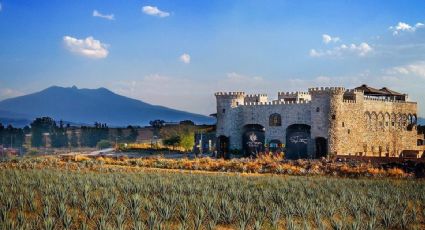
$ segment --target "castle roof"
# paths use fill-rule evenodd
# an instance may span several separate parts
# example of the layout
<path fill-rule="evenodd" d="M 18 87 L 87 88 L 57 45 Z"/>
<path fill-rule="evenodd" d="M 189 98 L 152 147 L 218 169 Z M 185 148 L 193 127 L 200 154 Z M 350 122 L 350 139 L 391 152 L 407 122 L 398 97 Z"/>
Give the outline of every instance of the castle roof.
<path fill-rule="evenodd" d="M 380 88 L 380 91 L 384 92 L 392 96 L 403 96 L 404 94 L 399 93 L 395 91 L 389 89 L 385 87 L 384 86 L 381 90 Z"/>
<path fill-rule="evenodd" d="M 381 96 L 386 94 L 382 91 L 380 91 L 380 90 L 369 86 L 365 84 L 362 85 L 356 88 L 356 90 L 361 90 L 363 91 L 365 95 L 372 95 Z"/>
<path fill-rule="evenodd" d="M 356 88 L 356 90 L 361 90 L 363 91 L 365 95 L 374 96 L 404 96 L 404 94 L 402 94 L 384 87 L 381 89 L 377 89 L 369 86 L 365 84 L 362 85 Z"/>

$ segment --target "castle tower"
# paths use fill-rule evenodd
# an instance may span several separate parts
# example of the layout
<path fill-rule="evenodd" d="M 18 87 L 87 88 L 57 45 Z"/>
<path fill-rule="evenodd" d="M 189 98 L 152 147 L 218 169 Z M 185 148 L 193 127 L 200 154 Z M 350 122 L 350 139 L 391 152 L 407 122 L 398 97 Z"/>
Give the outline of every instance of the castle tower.
<path fill-rule="evenodd" d="M 331 93 L 330 88 L 322 88 L 310 88 L 309 93 L 311 96 L 311 108 L 310 112 L 311 120 L 311 134 L 312 144 L 310 148 L 314 158 L 319 158 L 328 156 L 329 150 L 329 140 L 330 120 L 329 113 L 330 115 Z"/>
<path fill-rule="evenodd" d="M 242 124 L 242 117 L 240 114 L 241 110 L 239 106 L 244 104 L 245 96 L 246 96 L 244 92 L 218 92 L 215 93 L 217 105 L 217 115 L 216 134 L 218 138 L 218 150 L 224 154 L 231 149 L 240 149 L 242 141 L 240 135 L 240 131 Z M 222 147 L 220 150 L 220 146 Z"/>
<path fill-rule="evenodd" d="M 343 105 L 343 100 L 345 88 L 339 87 L 330 87 L 329 90 L 330 99 L 328 119 L 329 123 L 329 128 L 328 132 L 329 140 L 329 149 L 328 151 L 331 156 L 337 155 L 339 150 L 340 150 L 339 145 L 341 142 L 341 136 L 339 135 L 342 131 L 343 126 L 341 122 L 344 122 Z"/>

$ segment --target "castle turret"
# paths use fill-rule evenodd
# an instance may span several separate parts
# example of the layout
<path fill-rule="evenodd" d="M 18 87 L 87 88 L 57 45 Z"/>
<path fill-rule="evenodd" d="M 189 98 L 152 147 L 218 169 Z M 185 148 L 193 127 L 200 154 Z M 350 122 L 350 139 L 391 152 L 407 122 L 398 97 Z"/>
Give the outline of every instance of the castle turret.
<path fill-rule="evenodd" d="M 311 96 L 311 121 L 312 125 L 311 130 L 311 137 L 314 141 L 313 152 L 316 158 L 324 156 L 328 156 L 329 153 L 334 153 L 335 149 L 336 138 L 333 125 L 336 122 L 338 110 L 338 102 L 342 103 L 343 99 L 343 94 L 346 88 L 340 87 L 323 87 L 319 88 L 310 88 L 309 92 Z"/>
<path fill-rule="evenodd" d="M 244 92 L 219 92 L 215 93 L 217 104 L 217 116 L 216 133 L 217 137 L 224 137 L 229 138 L 227 141 L 226 148 L 231 149 L 240 149 L 241 147 L 240 133 L 242 116 L 240 116 L 240 106 L 244 104 L 245 96 L 246 96 Z"/>
<path fill-rule="evenodd" d="M 268 102 L 268 98 L 266 94 L 252 94 L 250 95 L 246 95 L 244 99 L 244 102 L 247 103 L 266 103 Z"/>

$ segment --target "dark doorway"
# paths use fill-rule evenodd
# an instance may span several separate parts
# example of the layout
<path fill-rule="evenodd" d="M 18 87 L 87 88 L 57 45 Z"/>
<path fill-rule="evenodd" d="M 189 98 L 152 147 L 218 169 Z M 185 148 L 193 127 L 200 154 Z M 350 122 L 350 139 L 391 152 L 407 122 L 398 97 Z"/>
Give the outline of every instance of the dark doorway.
<path fill-rule="evenodd" d="M 243 153 L 245 157 L 256 157 L 259 153 L 264 152 L 265 134 L 265 130 L 263 126 L 256 124 L 250 124 L 244 126 L 243 131 L 242 141 L 243 147 Z"/>
<path fill-rule="evenodd" d="M 229 138 L 225 136 L 222 135 L 217 138 L 217 157 L 220 158 L 228 158 L 229 156 Z"/>
<path fill-rule="evenodd" d="M 316 147 L 316 152 L 315 156 L 318 160 L 319 159 L 327 156 L 328 149 L 327 144 L 327 139 L 322 137 L 318 137 L 315 139 Z"/>
<path fill-rule="evenodd" d="M 308 145 L 310 141 L 310 125 L 300 124 L 289 125 L 286 131 L 286 150 L 285 155 L 287 159 L 292 159 L 309 158 L 308 149 Z"/>

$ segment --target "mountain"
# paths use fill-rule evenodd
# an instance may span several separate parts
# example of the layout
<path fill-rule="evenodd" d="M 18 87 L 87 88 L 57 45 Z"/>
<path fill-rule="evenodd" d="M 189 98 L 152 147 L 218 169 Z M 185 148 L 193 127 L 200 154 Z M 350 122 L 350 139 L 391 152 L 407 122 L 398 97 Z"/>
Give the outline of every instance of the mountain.
<path fill-rule="evenodd" d="M 73 123 L 86 124 L 92 124 L 96 122 L 106 123 L 110 126 L 147 125 L 151 120 L 160 119 L 169 122 L 177 122 L 183 120 L 191 120 L 198 124 L 212 124 L 214 119 L 206 116 L 173 109 L 161 106 L 153 105 L 137 100 L 116 94 L 105 88 L 91 89 L 78 89 L 76 86 L 64 88 L 64 87 L 53 86 L 41 91 L 28 95 L 7 99 L 0 102 L 0 121 L 7 119 L 32 120 L 37 117 L 45 116 L 49 116 L 57 120 L 69 121 Z"/>

